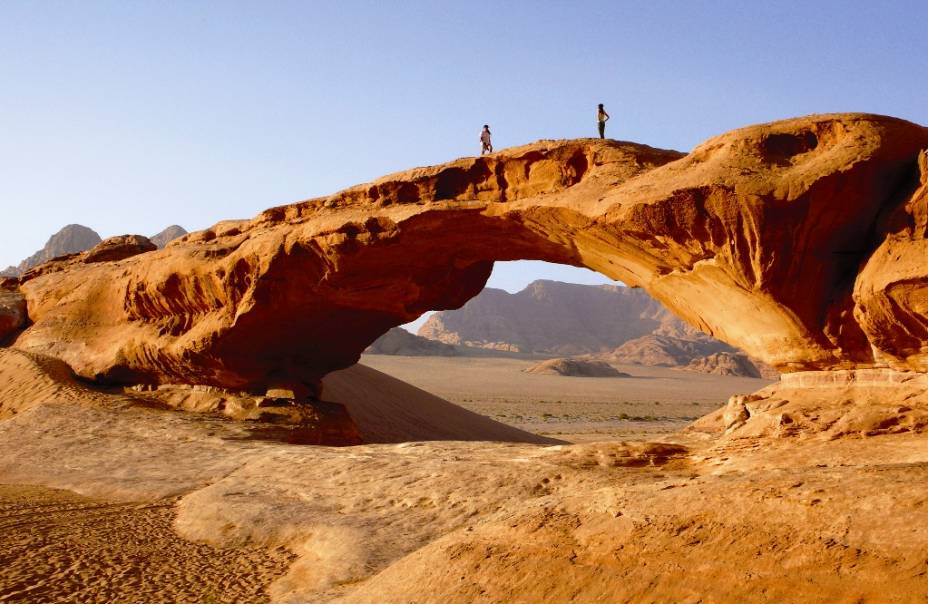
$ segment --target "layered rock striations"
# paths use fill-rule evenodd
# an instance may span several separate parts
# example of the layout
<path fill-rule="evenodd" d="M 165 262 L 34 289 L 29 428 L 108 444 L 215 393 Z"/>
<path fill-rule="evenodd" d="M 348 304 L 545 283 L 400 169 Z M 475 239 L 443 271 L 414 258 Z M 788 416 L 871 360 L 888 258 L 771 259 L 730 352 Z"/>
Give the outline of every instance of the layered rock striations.
<path fill-rule="evenodd" d="M 496 260 L 535 259 L 586 267 L 645 290 L 693 326 L 785 371 L 885 366 L 924 371 L 928 346 L 920 257 L 924 259 L 925 183 L 917 159 L 928 143 L 928 129 L 894 118 L 857 114 L 806 117 L 740 129 L 709 140 L 687 155 L 627 143 L 593 140 L 549 141 L 389 176 L 330 196 L 267 210 L 252 220 L 227 222 L 173 241 L 164 249 L 109 262 L 85 263 L 27 279 L 20 285 L 32 324 L 16 341 L 15 346 L 63 358 L 82 376 L 106 381 L 198 383 L 249 390 L 298 383 L 314 389 L 324 374 L 356 362 L 362 350 L 391 327 L 411 321 L 427 310 L 457 308 L 481 290 Z"/>

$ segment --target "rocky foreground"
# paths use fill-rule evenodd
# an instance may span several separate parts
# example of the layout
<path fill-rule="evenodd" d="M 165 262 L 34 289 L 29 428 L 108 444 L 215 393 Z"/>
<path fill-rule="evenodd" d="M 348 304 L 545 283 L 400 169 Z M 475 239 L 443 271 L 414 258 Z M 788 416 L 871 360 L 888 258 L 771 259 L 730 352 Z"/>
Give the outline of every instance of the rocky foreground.
<path fill-rule="evenodd" d="M 743 409 L 768 403 L 737 399 L 726 409 L 664 443 L 530 444 L 449 440 L 372 444 L 343 448 L 292 444 L 279 425 L 173 412 L 146 394 L 105 394 L 68 379 L 57 364 L 8 351 L 0 384 L 0 401 L 35 399 L 0 425 L 0 483 L 40 485 L 76 491 L 93 502 L 70 498 L 71 513 L 64 519 L 58 495 L 38 500 L 42 514 L 7 518 L 1 505 L 11 489 L 0 490 L 0 557 L 12 564 L 0 576 L 0 595 L 82 594 L 86 601 L 163 601 L 197 601 L 197 597 L 276 602 L 527 602 L 656 601 L 691 602 L 915 601 L 928 590 L 928 491 L 928 443 L 914 422 L 886 423 L 887 405 L 869 408 L 886 393 L 885 385 L 819 384 L 801 396 L 795 390 L 780 411 L 756 410 L 770 422 L 748 433 Z M 861 404 L 846 403 L 843 427 L 824 432 L 808 417 L 782 422 L 794 409 L 857 399 Z M 100 508 L 139 523 L 82 522 L 83 516 Z M 67 548 L 42 542 L 36 531 L 50 531 L 71 543 Z M 403 414 L 393 411 L 374 423 L 403 425 Z M 172 516 L 175 531 L 190 542 L 186 547 L 163 529 Z M 44 544 L 40 557 L 17 546 L 25 542 Z M 17 506 L 42 495 L 26 489 Z M 115 569 L 123 574 L 110 581 L 98 580 Z M 410 404 L 404 412 L 414 419 L 420 405 Z M 735 427 L 720 437 L 717 430 L 727 422 Z M 96 556 L 82 548 L 97 542 Z M 444 417 L 423 412 L 430 422 Z"/>
<path fill-rule="evenodd" d="M 176 240 L 160 251 L 145 237 L 127 236 L 103 241 L 89 251 L 52 260 L 0 285 L 0 394 L 0 482 L 53 486 L 111 500 L 153 501 L 179 496 L 175 526 L 182 536 L 220 546 L 284 547 L 298 558 L 269 592 L 278 601 L 913 601 L 928 592 L 928 499 L 926 266 L 928 206 L 928 129 L 896 119 L 858 113 L 807 117 L 745 128 L 711 139 L 687 155 L 616 141 L 550 141 L 391 176 L 324 198 L 268 210 L 251 221 L 226 222 Z M 785 377 L 760 392 L 738 396 L 666 443 L 561 444 L 499 424 L 353 364 L 376 337 L 430 309 L 457 308 L 482 289 L 494 261 L 524 258 L 585 266 L 645 290 L 692 325 L 779 369 Z M 356 445 L 345 449 L 296 443 Z"/>

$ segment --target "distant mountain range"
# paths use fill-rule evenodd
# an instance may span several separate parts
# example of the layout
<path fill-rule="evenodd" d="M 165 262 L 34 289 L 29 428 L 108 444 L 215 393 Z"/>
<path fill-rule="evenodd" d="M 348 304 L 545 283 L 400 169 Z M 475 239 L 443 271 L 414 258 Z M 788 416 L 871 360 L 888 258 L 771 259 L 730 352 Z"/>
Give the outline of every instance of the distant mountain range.
<path fill-rule="evenodd" d="M 751 360 L 743 353 L 683 323 L 643 290 L 611 285 L 584 285 L 538 280 L 514 294 L 488 287 L 458 310 L 436 312 L 418 329 L 419 340 L 390 332 L 372 345 L 368 352 L 384 354 L 419 355 L 450 354 L 470 355 L 479 350 L 485 354 L 488 350 L 551 357 L 581 357 L 605 360 L 613 363 L 676 367 L 703 372 L 754 377 L 775 377 L 777 372 L 762 364 Z M 441 342 L 445 348 L 430 346 Z"/>
<path fill-rule="evenodd" d="M 103 241 L 97 232 L 87 227 L 77 224 L 69 224 L 50 237 L 45 246 L 16 266 L 10 266 L 0 272 L 0 277 L 17 277 L 32 268 L 59 256 L 86 251 Z M 170 241 L 188 233 L 185 229 L 177 225 L 172 225 L 148 239 L 161 249 Z"/>
<path fill-rule="evenodd" d="M 612 285 L 583 285 L 544 280 L 537 280 L 516 294 L 488 287 L 458 310 L 437 312 L 424 323 L 417 333 L 421 336 L 447 343 L 509 351 L 560 356 L 609 352 L 636 338 L 657 333 L 696 338 L 702 335 L 677 319 L 659 303 L 642 290 Z"/>

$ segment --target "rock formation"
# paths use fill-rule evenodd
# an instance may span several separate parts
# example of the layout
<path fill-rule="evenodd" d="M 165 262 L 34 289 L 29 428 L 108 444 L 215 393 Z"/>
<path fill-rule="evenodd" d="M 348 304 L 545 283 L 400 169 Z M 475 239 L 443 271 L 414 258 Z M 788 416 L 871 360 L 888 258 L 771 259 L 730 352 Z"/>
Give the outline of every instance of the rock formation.
<path fill-rule="evenodd" d="M 482 289 L 495 260 L 534 259 L 591 268 L 619 281 L 642 288 L 692 325 L 783 371 L 882 367 L 920 371 L 928 370 L 924 256 L 928 196 L 917 158 L 928 145 L 928 129 L 902 120 L 860 113 L 806 117 L 744 128 L 713 138 L 686 155 L 633 144 L 598 140 L 544 141 L 491 155 L 400 173 L 323 198 L 270 209 L 251 220 L 226 222 L 176 240 L 164 249 L 110 262 L 76 263 L 61 271 L 37 274 L 21 283 L 32 325 L 14 342 L 17 347 L 60 357 L 84 377 L 110 382 L 186 382 L 256 391 L 288 383 L 316 390 L 323 375 L 356 362 L 361 351 L 391 327 L 411 321 L 429 309 L 458 308 Z"/>
<path fill-rule="evenodd" d="M 35 266 L 61 256 L 85 251 L 101 242 L 100 236 L 93 230 L 78 224 L 69 224 L 50 237 L 44 247 L 28 258 L 24 260 L 16 267 L 9 267 L 2 272 L 0 276 L 17 277 Z"/>
<path fill-rule="evenodd" d="M 364 351 L 374 354 L 416 356 L 458 356 L 460 353 L 456 347 L 442 342 L 433 340 L 413 334 L 401 328 L 391 328 Z"/>
<path fill-rule="evenodd" d="M 760 369 L 753 364 L 748 356 L 742 353 L 720 352 L 694 359 L 685 368 L 686 370 L 712 374 L 758 378 L 762 377 Z"/>
<path fill-rule="evenodd" d="M 652 366 L 678 367 L 687 365 L 695 359 L 725 351 L 733 351 L 732 347 L 706 336 L 682 338 L 673 336 L 652 334 L 628 341 L 603 357 L 613 362 L 623 364 L 634 364 Z"/>
<path fill-rule="evenodd" d="M 184 228 L 178 225 L 171 225 L 148 239 L 160 249 L 165 247 L 170 242 L 189 233 Z"/>
<path fill-rule="evenodd" d="M 539 362 L 523 370 L 528 373 L 547 375 L 557 375 L 575 377 L 631 377 L 627 374 L 619 371 L 604 361 L 566 358 L 557 358 Z"/>
<path fill-rule="evenodd" d="M 9 338 L 24 327 L 27 319 L 27 311 L 25 299 L 17 290 L 17 281 L 13 279 L 0 277 L 0 344 L 4 343 Z"/>

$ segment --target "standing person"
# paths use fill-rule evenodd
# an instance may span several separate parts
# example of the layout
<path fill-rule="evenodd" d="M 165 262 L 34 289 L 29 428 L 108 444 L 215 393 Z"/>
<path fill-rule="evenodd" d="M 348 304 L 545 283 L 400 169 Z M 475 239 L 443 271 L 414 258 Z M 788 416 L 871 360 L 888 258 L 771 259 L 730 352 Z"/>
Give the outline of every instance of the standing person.
<path fill-rule="evenodd" d="M 598 104 L 598 111 L 597 115 L 599 138 L 604 139 L 605 137 L 605 124 L 610 118 L 609 114 L 606 112 L 602 103 Z"/>
<path fill-rule="evenodd" d="M 492 153 L 493 149 L 491 141 L 491 133 L 489 129 L 489 126 L 485 124 L 482 131 L 480 135 L 480 140 L 482 144 L 481 155 L 485 153 Z"/>

